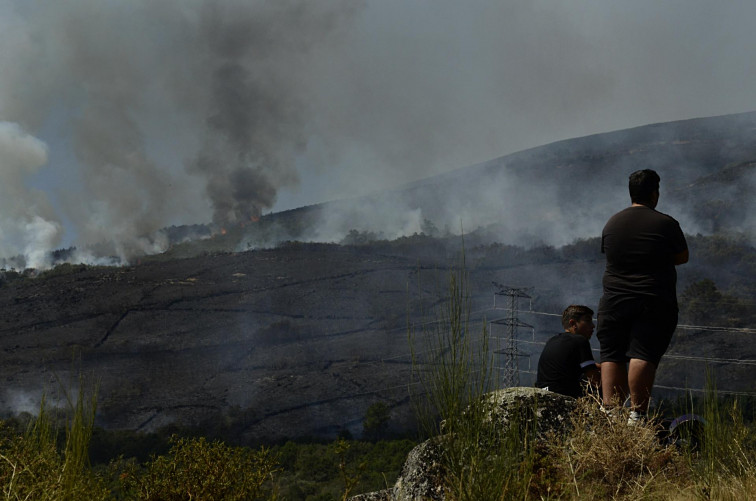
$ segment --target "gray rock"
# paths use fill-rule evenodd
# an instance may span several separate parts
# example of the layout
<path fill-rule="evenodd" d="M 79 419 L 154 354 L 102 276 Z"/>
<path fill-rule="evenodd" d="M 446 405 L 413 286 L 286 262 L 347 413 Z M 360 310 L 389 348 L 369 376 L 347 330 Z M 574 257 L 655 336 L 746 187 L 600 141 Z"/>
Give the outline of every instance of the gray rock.
<path fill-rule="evenodd" d="M 489 393 L 483 397 L 492 405 L 491 418 L 497 421 L 503 430 L 507 429 L 514 420 L 522 424 L 535 422 L 537 437 L 542 438 L 548 433 L 553 432 L 561 434 L 570 430 L 570 413 L 576 408 L 576 399 L 542 389 L 527 387 L 513 387 Z"/>
<path fill-rule="evenodd" d="M 570 413 L 575 409 L 576 403 L 575 399 L 541 389 L 525 387 L 516 387 L 495 391 L 482 397 L 491 407 L 489 417 L 499 424 L 504 434 L 513 423 L 523 426 L 535 422 L 537 437 L 544 438 L 551 432 L 561 434 L 570 430 Z M 445 497 L 443 487 L 444 469 L 441 456 L 442 452 L 439 438 L 434 438 L 420 444 L 409 453 L 398 479 L 393 489 L 352 497 L 351 501 L 443 501 Z"/>
<path fill-rule="evenodd" d="M 431 439 L 422 443 L 410 451 L 393 490 L 393 501 L 427 500 L 440 501 L 444 500 L 443 480 L 444 470 L 441 460 L 442 450 L 438 439 Z"/>
<path fill-rule="evenodd" d="M 384 489 L 384 490 L 363 494 L 357 495 L 349 498 L 349 501 L 393 501 L 393 489 Z"/>

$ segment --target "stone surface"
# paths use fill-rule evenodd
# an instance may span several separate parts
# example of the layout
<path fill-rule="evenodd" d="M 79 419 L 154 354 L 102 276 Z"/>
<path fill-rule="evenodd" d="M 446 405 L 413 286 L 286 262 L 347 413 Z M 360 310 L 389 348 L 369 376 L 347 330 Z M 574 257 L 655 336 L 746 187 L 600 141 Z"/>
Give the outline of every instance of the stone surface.
<path fill-rule="evenodd" d="M 393 501 L 393 491 L 390 489 L 385 489 L 383 490 L 374 492 L 362 494 L 355 496 L 349 498 L 350 501 Z"/>
<path fill-rule="evenodd" d="M 492 418 L 499 422 L 502 429 L 508 427 L 511 422 L 516 419 L 523 423 L 535 421 L 537 437 L 543 437 L 550 432 L 562 433 L 569 430 L 570 424 L 569 414 L 575 407 L 576 399 L 538 388 L 524 387 L 516 387 L 496 391 L 489 394 L 484 397 L 493 405 Z"/>
<path fill-rule="evenodd" d="M 442 482 L 444 471 L 441 461 L 441 449 L 437 440 L 431 439 L 417 446 L 409 453 L 393 491 L 393 500 L 398 501 L 423 500 L 443 501 L 444 497 Z"/>
<path fill-rule="evenodd" d="M 495 391 L 482 397 L 492 405 L 490 417 L 498 423 L 503 434 L 514 423 L 536 423 L 536 436 L 544 439 L 550 432 L 563 433 L 569 430 L 570 422 L 570 414 L 576 405 L 575 399 L 541 389 L 525 387 L 517 387 Z M 399 501 L 443 501 L 445 498 L 442 485 L 444 472 L 441 455 L 442 451 L 438 439 L 431 439 L 417 446 L 409 453 L 398 479 L 391 493 L 391 497 L 353 497 L 352 501 L 384 500 Z M 386 491 L 364 495 L 376 495 L 387 496 Z"/>

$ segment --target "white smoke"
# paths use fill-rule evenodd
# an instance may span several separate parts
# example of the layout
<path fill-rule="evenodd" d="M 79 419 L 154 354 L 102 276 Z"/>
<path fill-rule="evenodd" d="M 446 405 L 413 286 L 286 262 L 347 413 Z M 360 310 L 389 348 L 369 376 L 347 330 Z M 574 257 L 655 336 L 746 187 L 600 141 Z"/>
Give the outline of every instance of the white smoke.
<path fill-rule="evenodd" d="M 334 42 L 344 20 L 350 17 L 360 3 L 344 0 L 319 3 L 288 0 L 278 2 L 221 0 L 154 0 L 101 2 L 93 0 L 23 2 L 0 0 L 0 119 L 12 121 L 31 133 L 54 137 L 57 154 L 71 151 L 58 179 L 60 183 L 45 188 L 55 194 L 55 208 L 77 236 L 76 247 L 94 244 L 123 259 L 164 250 L 167 242 L 160 229 L 175 223 L 244 223 L 274 205 L 280 187 L 297 184 L 296 158 L 306 145 L 308 71 L 315 51 Z M 0 252 L 24 252 L 37 264 L 57 241 L 61 228 L 39 196 L 24 187 L 17 160 L 3 175 L 9 179 L 3 203 L 14 212 L 4 212 L 0 232 L 15 243 Z M 39 168 L 45 160 L 23 161 L 22 169 Z M 36 216 L 49 223 L 44 228 Z"/>
<path fill-rule="evenodd" d="M 54 249 L 55 245 L 59 242 L 62 231 L 61 225 L 56 222 L 49 221 L 35 215 L 32 220 L 24 225 L 25 234 L 28 238 L 24 250 L 24 255 L 26 258 L 26 266 L 29 268 L 45 268 L 49 266 L 50 262 L 50 250 Z"/>
<path fill-rule="evenodd" d="M 100 243 L 122 258 L 165 248 L 158 230 L 173 224 L 249 222 L 264 211 L 368 194 L 558 139 L 683 118 L 747 111 L 754 101 L 754 66 L 743 64 L 751 54 L 750 24 L 755 6 L 710 7 L 704 0 L 659 2 L 640 0 L 622 8 L 578 0 L 544 3 L 515 0 L 452 1 L 265 0 L 0 0 L 0 118 L 47 142 L 56 178 L 43 183 L 54 207 L 18 177 L 0 218 L 1 252 L 25 252 L 28 245 L 55 245 L 52 227 L 62 224 L 77 247 Z M 416 214 L 410 202 L 404 215 L 392 210 L 383 221 L 369 214 L 369 224 L 390 236 L 416 230 L 418 220 L 434 219 L 438 227 L 476 216 L 460 206 L 446 215 Z M 502 223 L 516 227 L 531 206 L 544 207 L 550 199 L 536 187 L 529 193 L 514 193 Z M 547 222 L 561 219 L 556 206 L 533 237 L 556 243 L 568 233 Z M 35 215 L 49 223 L 45 239 L 29 238 L 23 228 L 40 228 Z M 278 207 L 280 195 L 292 197 L 298 187 L 308 202 Z M 335 234 L 328 225 L 320 233 Z"/>
<path fill-rule="evenodd" d="M 18 389 L 9 389 L 5 391 L 3 401 L 4 403 L 3 408 L 8 410 L 11 414 L 16 415 L 27 413 L 33 415 L 38 415 L 40 410 L 43 397 L 41 391 L 31 392 Z"/>
<path fill-rule="evenodd" d="M 62 230 L 60 222 L 56 218 L 44 192 L 29 188 L 26 179 L 47 164 L 47 147 L 45 143 L 24 131 L 18 124 L 0 121 L 0 256 L 9 257 L 20 254 L 25 257 L 27 267 L 43 268 L 48 265 L 48 254 L 60 241 Z"/>

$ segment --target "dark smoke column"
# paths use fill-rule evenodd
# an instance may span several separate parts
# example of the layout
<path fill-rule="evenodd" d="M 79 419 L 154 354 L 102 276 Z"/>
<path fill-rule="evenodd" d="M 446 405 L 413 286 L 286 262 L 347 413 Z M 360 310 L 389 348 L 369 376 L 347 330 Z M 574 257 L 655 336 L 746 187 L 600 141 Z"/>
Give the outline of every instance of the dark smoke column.
<path fill-rule="evenodd" d="M 253 10 L 208 3 L 203 11 L 200 46 L 204 49 L 210 66 L 210 98 L 207 110 L 205 141 L 201 150 L 189 167 L 190 172 L 201 173 L 206 179 L 206 191 L 213 208 L 213 221 L 217 224 L 242 223 L 259 217 L 263 209 L 273 207 L 278 189 L 299 182 L 294 159 L 306 146 L 305 128 L 307 111 L 301 83 L 306 77 L 307 53 L 313 46 L 327 39 L 339 19 L 349 10 L 342 7 L 341 2 L 332 2 L 326 9 L 307 2 L 278 2 L 272 5 Z"/>

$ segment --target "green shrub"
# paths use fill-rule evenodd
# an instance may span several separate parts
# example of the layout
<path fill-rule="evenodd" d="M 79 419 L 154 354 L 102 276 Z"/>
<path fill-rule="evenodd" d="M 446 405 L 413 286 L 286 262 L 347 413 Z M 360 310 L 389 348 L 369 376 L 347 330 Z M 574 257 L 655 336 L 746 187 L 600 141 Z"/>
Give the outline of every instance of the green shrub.
<path fill-rule="evenodd" d="M 209 442 L 204 438 L 182 438 L 175 436 L 171 439 L 171 449 L 167 455 L 156 457 L 141 467 L 132 463 L 114 464 L 114 470 L 121 470 L 119 475 L 123 491 L 129 498 L 150 501 L 171 501 L 192 500 L 221 501 L 275 499 L 276 495 L 272 482 L 274 474 L 279 471 L 277 457 L 264 447 L 255 451 L 242 447 L 230 447 L 219 441 Z"/>
<path fill-rule="evenodd" d="M 363 437 L 369 440 L 376 440 L 383 437 L 387 429 L 390 418 L 390 407 L 384 402 L 376 402 L 368 407 L 363 423 Z"/>
<path fill-rule="evenodd" d="M 20 434 L 4 425 L 0 437 L 0 484 L 6 499 L 32 499 L 36 500 L 75 501 L 85 499 L 94 501 L 109 498 L 109 492 L 102 479 L 95 475 L 89 466 L 88 452 L 95 412 L 95 396 L 85 403 L 84 390 L 80 389 L 76 403 L 68 399 L 70 415 L 65 425 L 63 447 L 58 446 L 59 428 L 46 408 L 45 401 L 41 404 L 39 416 L 31 419 L 25 433 Z"/>
<path fill-rule="evenodd" d="M 507 430 L 500 429 L 495 420 L 491 419 L 491 408 L 484 395 L 496 387 L 491 353 L 489 349 L 489 334 L 484 321 L 481 333 L 473 333 L 469 327 L 470 296 L 463 252 L 460 266 L 449 273 L 447 287 L 436 315 L 437 321 L 430 323 L 418 334 L 410 329 L 410 344 L 413 355 L 413 376 L 421 390 L 414 398 L 418 419 L 427 436 L 437 436 L 442 446 L 441 465 L 444 472 L 444 489 L 448 499 L 462 501 L 523 499 L 528 496 L 535 457 L 534 438 L 536 413 L 524 408 L 522 414 L 531 417 L 520 422 L 512 422 Z M 420 353 L 429 352 L 433 354 L 429 361 L 421 364 L 417 356 L 419 343 Z"/>
<path fill-rule="evenodd" d="M 332 499 L 340 501 L 349 486 L 350 495 L 380 490 L 393 486 L 410 450 L 417 445 L 414 441 L 404 439 L 373 442 L 349 440 L 339 440 L 328 443 L 298 443 L 289 441 L 272 449 L 279 455 L 282 469 L 278 477 L 281 487 L 280 494 L 283 499 L 292 500 Z"/>
<path fill-rule="evenodd" d="M 700 453 L 692 450 L 688 455 L 697 482 L 695 486 L 699 495 L 716 499 L 756 499 L 756 430 L 754 423 L 749 426 L 744 423 L 742 410 L 737 398 L 731 400 L 726 404 L 722 396 L 718 394 L 713 375 L 707 374 L 707 386 L 703 402 L 703 417 L 706 421 Z"/>

